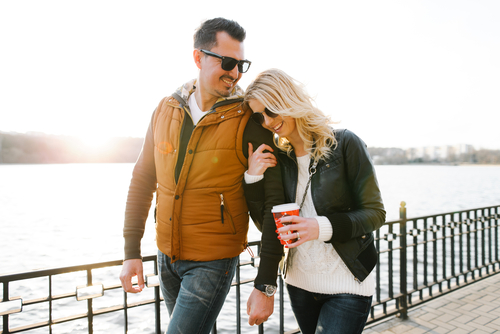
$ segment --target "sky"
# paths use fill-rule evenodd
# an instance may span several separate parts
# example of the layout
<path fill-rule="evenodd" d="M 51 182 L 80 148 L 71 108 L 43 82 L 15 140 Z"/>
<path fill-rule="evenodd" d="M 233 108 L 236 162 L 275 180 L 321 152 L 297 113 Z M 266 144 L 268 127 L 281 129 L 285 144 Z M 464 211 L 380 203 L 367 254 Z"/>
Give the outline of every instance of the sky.
<path fill-rule="evenodd" d="M 220 16 L 238 21 L 246 30 L 245 57 L 253 63 L 239 83 L 244 90 L 258 73 L 269 68 L 280 68 L 305 85 L 319 107 L 337 123 L 333 127 L 351 129 L 371 147 L 412 147 L 469 144 L 476 148 L 500 149 L 500 1 L 492 0 L 407 0 L 316 1 L 274 0 L 234 1 L 230 2 L 212 1 L 43 0 L 0 0 L 0 132 L 36 132 L 79 136 L 90 142 L 103 143 L 110 137 L 144 137 L 152 113 L 159 101 L 199 73 L 192 58 L 194 29 L 204 20 Z"/>

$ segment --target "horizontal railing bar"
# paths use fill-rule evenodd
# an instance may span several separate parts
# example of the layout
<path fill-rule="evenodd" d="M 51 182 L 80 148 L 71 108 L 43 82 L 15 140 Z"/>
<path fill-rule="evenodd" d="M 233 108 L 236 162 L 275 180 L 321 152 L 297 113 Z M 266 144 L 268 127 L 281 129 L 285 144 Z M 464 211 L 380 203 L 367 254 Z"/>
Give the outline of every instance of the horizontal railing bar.
<path fill-rule="evenodd" d="M 34 329 L 41 328 L 48 326 L 49 326 L 49 321 L 43 321 L 45 322 L 41 322 L 34 324 L 22 326 L 10 329 L 9 330 L 10 333 L 16 333 Z"/>
<path fill-rule="evenodd" d="M 34 299 L 28 300 L 23 300 L 23 306 L 26 305 L 31 305 L 48 302 L 52 299 L 49 297 L 43 297 L 41 298 Z M 53 297 L 52 300 L 54 300 Z"/>
<path fill-rule="evenodd" d="M 117 306 L 112 306 L 95 310 L 93 312 L 94 316 L 96 315 L 100 315 L 109 313 L 119 311 L 123 309 L 123 305 L 115 305 Z M 130 307 L 129 305 L 128 307 Z M 154 302 L 154 299 L 153 300 Z"/>
<path fill-rule="evenodd" d="M 149 304 L 150 303 L 152 303 L 156 300 L 152 299 L 147 299 L 149 300 L 144 300 L 136 302 L 130 303 L 127 304 L 127 308 L 133 308 Z"/>
<path fill-rule="evenodd" d="M 121 260 L 113 260 L 115 261 L 102 262 L 98 263 L 84 264 L 66 267 L 47 269 L 34 270 L 29 272 L 9 274 L 4 275 L 0 276 L 0 282 L 10 282 L 20 280 L 35 278 L 53 275 L 63 274 L 72 272 L 85 271 L 90 268 L 93 269 L 105 268 L 106 267 L 122 265 L 123 261 Z"/>
<path fill-rule="evenodd" d="M 64 323 L 70 321 L 87 318 L 88 317 L 88 313 L 82 313 L 74 315 L 51 320 L 53 324 L 59 324 Z"/>
<path fill-rule="evenodd" d="M 393 249 L 386 249 L 388 250 L 379 251 L 379 254 L 392 253 Z"/>
<path fill-rule="evenodd" d="M 233 286 L 242 285 L 254 282 L 254 279 L 247 279 L 243 280 L 240 280 L 239 284 L 238 282 L 234 282 L 230 285 Z"/>
<path fill-rule="evenodd" d="M 286 334 L 300 334 L 300 330 L 298 328 L 296 329 L 285 332 L 283 333 Z"/>
<path fill-rule="evenodd" d="M 104 291 L 119 289 L 123 288 L 122 287 L 122 285 L 120 284 L 116 284 L 114 285 L 106 286 L 104 287 Z"/>
<path fill-rule="evenodd" d="M 82 313 L 75 315 L 69 316 L 52 320 L 52 324 L 59 324 L 67 322 L 87 318 L 89 313 Z M 18 327 L 9 330 L 12 333 L 19 332 L 38 328 L 48 326 L 50 322 L 40 322 L 40 323 Z M 117 311 L 124 309 L 124 305 L 118 305 L 95 310 L 93 310 L 93 315 L 100 315 Z M 129 309 L 151 304 L 155 302 L 154 298 L 128 304 L 127 307 Z"/>
<path fill-rule="evenodd" d="M 68 293 L 60 294 L 52 296 L 52 300 L 59 300 L 61 299 L 75 297 L 76 299 L 76 292 L 70 292 Z"/>
<path fill-rule="evenodd" d="M 377 322 L 379 321 L 398 314 L 400 311 L 399 309 L 394 306 L 390 306 L 390 311 L 383 312 L 381 311 L 375 312 L 375 317 L 370 319 L 374 319 L 373 320 L 368 322 L 372 323 L 370 322 Z M 365 327 L 368 328 L 369 328 L 369 326 Z"/>
<path fill-rule="evenodd" d="M 70 273 L 72 272 L 85 271 L 89 269 L 97 269 L 114 266 L 122 265 L 123 261 L 121 260 L 114 260 L 112 261 L 102 262 L 78 265 L 66 267 L 62 267 L 45 269 L 35 270 L 28 272 L 17 273 L 0 275 L 0 283 L 11 282 L 15 281 L 56 275 Z M 156 255 L 149 255 L 151 256 L 144 257 L 142 261 L 152 261 L 156 259 Z M 251 246 L 255 246 L 259 244 L 259 242 L 251 242 L 247 245 Z M 242 262 L 240 266 L 244 265 L 248 265 L 252 263 L 251 260 L 247 262 Z"/>
<path fill-rule="evenodd" d="M 239 266 L 241 267 L 244 266 L 250 265 L 254 262 L 250 261 L 243 261 L 245 262 L 240 262 Z"/>
<path fill-rule="evenodd" d="M 383 299 L 379 302 L 372 304 L 372 308 L 374 306 L 382 305 L 388 302 L 393 301 L 398 298 L 402 296 L 402 294 L 400 293 L 396 294 L 395 293 L 393 298 L 388 297 L 388 298 Z"/>
<path fill-rule="evenodd" d="M 371 319 L 379 319 L 379 315 L 382 314 L 386 315 L 392 313 L 390 312 L 395 312 L 399 311 L 396 307 L 395 305 L 385 305 L 385 309 L 377 310 L 372 306 L 373 312 L 375 317 Z"/>
<path fill-rule="evenodd" d="M 46 302 L 59 300 L 67 298 L 76 297 L 76 293 L 72 292 L 69 293 L 61 294 L 50 296 L 35 299 L 27 300 L 23 300 L 23 305 L 30 305 L 42 303 Z M 114 290 L 123 288 L 120 284 L 116 284 L 118 285 L 107 286 L 109 287 L 104 287 L 104 291 Z"/>

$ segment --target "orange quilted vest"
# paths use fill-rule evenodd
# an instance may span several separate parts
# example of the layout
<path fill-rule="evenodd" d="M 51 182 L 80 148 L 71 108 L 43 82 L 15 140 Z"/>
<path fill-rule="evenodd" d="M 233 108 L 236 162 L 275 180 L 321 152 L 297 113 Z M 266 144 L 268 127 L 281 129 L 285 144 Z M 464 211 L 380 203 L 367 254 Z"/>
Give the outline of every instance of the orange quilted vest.
<path fill-rule="evenodd" d="M 244 129 L 250 117 L 250 111 L 243 111 L 240 100 L 217 104 L 196 126 L 187 145 L 185 158 L 176 184 L 175 171 L 178 159 L 182 125 L 185 117 L 191 117 L 174 97 L 167 97 L 161 101 L 155 113 L 153 122 L 156 174 L 158 184 L 156 210 L 156 236 L 158 249 L 175 260 L 207 261 L 238 256 L 247 246 L 248 212 L 242 186 L 243 175 L 247 168 L 247 161 L 242 150 Z"/>

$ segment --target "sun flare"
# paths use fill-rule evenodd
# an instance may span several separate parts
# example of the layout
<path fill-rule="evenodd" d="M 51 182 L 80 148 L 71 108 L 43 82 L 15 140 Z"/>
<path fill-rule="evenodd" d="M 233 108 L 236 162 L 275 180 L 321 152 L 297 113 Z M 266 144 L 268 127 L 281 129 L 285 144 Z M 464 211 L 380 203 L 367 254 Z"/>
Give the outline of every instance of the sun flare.
<path fill-rule="evenodd" d="M 94 149 L 102 149 L 109 145 L 110 141 L 110 137 L 88 134 L 90 135 L 86 135 L 78 136 L 78 137 L 85 148 L 96 150 Z"/>

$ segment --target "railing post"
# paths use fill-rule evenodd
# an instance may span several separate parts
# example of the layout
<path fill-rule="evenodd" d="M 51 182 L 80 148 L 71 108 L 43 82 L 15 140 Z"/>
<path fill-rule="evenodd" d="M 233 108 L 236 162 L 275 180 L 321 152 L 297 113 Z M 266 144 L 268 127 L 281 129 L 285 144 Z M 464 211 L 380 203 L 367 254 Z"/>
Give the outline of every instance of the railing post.
<path fill-rule="evenodd" d="M 241 334 L 241 292 L 240 285 L 241 287 L 240 266 L 240 258 L 238 255 L 238 262 L 236 268 L 236 284 L 237 282 L 236 289 L 236 310 L 237 334 Z"/>
<path fill-rule="evenodd" d="M 9 282 L 7 281 L 3 283 L 3 302 L 5 302 L 9 301 Z M 1 333 L 10 333 L 9 328 L 9 316 L 10 315 L 7 314 L 3 315 L 3 332 Z"/>
<path fill-rule="evenodd" d="M 155 304 L 155 334 L 161 334 L 161 301 L 160 290 L 160 286 L 155 286 L 154 288 Z M 158 276 L 159 275 L 158 268 L 158 263 L 157 256 L 154 261 L 154 274 Z"/>
<path fill-rule="evenodd" d="M 408 319 L 407 311 L 408 313 L 407 296 L 407 238 L 406 240 L 407 232 L 407 222 L 406 203 L 402 200 L 400 208 L 400 291 L 401 295 L 400 300 L 400 310 L 399 317 L 402 319 Z"/>
<path fill-rule="evenodd" d="M 88 332 L 89 334 L 93 334 L 93 299 L 89 298 L 87 301 L 88 322 Z M 90 269 L 87 269 L 87 286 L 92 286 L 92 268 L 88 268 Z"/>
<path fill-rule="evenodd" d="M 53 294 L 52 287 L 53 283 L 52 282 L 52 275 L 50 275 L 48 276 L 49 282 L 49 334 L 52 334 L 53 332 L 52 328 L 53 322 L 53 315 L 52 317 L 53 309 L 53 303 L 52 298 Z"/>
<path fill-rule="evenodd" d="M 282 276 L 281 270 L 279 270 L 278 281 L 279 279 L 279 296 L 280 300 L 279 304 L 280 316 L 280 324 L 279 333 L 282 334 L 284 333 L 284 284 Z"/>

